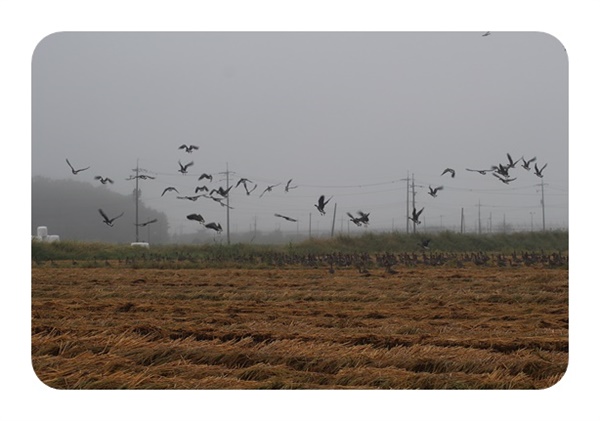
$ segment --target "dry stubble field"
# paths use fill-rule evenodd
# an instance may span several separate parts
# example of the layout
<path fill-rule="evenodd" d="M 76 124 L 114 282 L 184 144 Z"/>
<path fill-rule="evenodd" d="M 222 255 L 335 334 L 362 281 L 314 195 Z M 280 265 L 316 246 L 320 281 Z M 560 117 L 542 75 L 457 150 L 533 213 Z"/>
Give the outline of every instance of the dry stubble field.
<path fill-rule="evenodd" d="M 32 267 L 32 364 L 41 382 L 58 389 L 350 389 L 537 389 L 549 387 L 559 381 L 568 364 L 568 270 L 530 267 L 508 268 L 478 267 L 452 268 L 442 267 L 398 268 L 398 273 L 392 274 L 379 270 L 366 277 L 354 269 L 338 269 L 332 274 L 326 269 L 161 269 L 50 267 Z"/>

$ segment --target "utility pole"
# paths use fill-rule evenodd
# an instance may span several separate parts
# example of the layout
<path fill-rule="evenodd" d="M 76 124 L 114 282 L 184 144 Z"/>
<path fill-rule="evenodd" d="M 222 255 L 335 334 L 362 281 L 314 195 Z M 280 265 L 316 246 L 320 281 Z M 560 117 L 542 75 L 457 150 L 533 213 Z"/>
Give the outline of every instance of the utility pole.
<path fill-rule="evenodd" d="M 139 212 L 138 214 L 139 206 L 139 183 L 138 185 L 139 179 L 139 157 L 136 161 L 136 176 L 135 181 L 136 179 L 135 196 L 135 215 L 136 237 L 136 242 L 139 242 L 139 227 L 138 222 L 139 224 L 138 218 Z"/>
<path fill-rule="evenodd" d="M 334 212 L 332 220 L 331 237 L 335 236 L 334 235 L 335 218 L 336 216 L 337 203 L 335 203 L 334 206 Z"/>
<path fill-rule="evenodd" d="M 410 179 L 409 173 L 407 170 L 407 177 L 404 179 L 400 179 L 400 181 L 406 181 L 406 232 L 408 235 L 409 231 L 409 218 L 410 214 L 409 205 L 409 197 L 410 183 L 409 185 Z"/>
<path fill-rule="evenodd" d="M 229 192 L 226 197 L 226 219 L 227 239 L 227 243 L 229 246 L 230 242 L 230 203 Z M 230 189 L 229 188 L 229 176 L 230 172 L 228 169 L 228 163 L 226 163 L 226 170 L 224 173 L 222 172 L 218 174 L 225 174 L 226 176 L 226 190 Z"/>

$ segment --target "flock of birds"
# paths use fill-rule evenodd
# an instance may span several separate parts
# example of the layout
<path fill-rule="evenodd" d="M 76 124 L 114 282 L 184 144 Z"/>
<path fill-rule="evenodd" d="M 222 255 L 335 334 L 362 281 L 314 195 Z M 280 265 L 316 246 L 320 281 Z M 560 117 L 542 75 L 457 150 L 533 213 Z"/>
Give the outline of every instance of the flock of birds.
<path fill-rule="evenodd" d="M 176 199 L 195 201 L 201 198 L 210 199 L 225 207 L 231 208 L 226 200 L 229 196 L 231 189 L 243 187 L 248 196 L 258 188 L 257 184 L 247 178 L 242 177 L 236 183 L 225 188 L 221 187 L 209 189 L 206 185 L 196 187 L 193 195 L 181 195 L 177 188 L 172 186 L 166 187 L 162 192 L 161 197 L 170 192 L 177 193 Z M 538 178 L 543 178 L 543 172 L 547 166 L 547 163 L 539 168 L 535 157 L 527 159 L 523 156 L 515 161 L 509 153 L 505 154 L 509 162 L 493 165 L 488 169 L 476 169 L 466 168 L 466 171 L 478 173 L 482 175 L 489 173 L 506 185 L 518 179 L 510 174 L 520 161 L 521 167 L 527 171 L 531 170 L 531 164 L 534 163 L 533 172 Z M 219 222 L 206 222 L 204 217 L 198 213 L 192 213 L 185 216 L 188 220 L 197 222 L 205 228 L 221 233 L 223 229 Z M 368 226 L 370 213 L 359 210 L 356 216 L 349 212 L 345 213 L 356 226 Z M 322 194 L 314 205 L 322 216 L 326 214 L 325 208 L 334 196 L 327 197 Z M 124 211 L 113 217 L 109 217 L 101 208 L 97 210 L 102 218 L 102 222 L 112 228 L 116 220 L 124 215 Z M 412 214 L 407 217 L 417 225 L 422 224 L 420 219 L 425 207 L 418 210 L 413 206 Z M 179 159 L 179 172 L 183 175 L 187 174 L 188 168 L 194 165 L 193 160 L 183 165 Z M 438 193 L 444 190 L 443 186 L 432 187 L 430 184 L 428 194 L 434 198 L 438 197 Z M 199 148 L 199 146 L 182 144 L 178 149 L 191 153 Z M 66 159 L 67 163 L 71 171 L 75 175 L 92 167 L 89 166 L 77 169 Z M 278 183 L 273 185 L 267 185 L 260 195 L 261 198 L 283 183 Z M 125 180 L 140 179 L 155 179 L 156 177 L 139 173 L 135 176 L 131 176 Z M 298 219 L 275 212 L 274 216 L 290 222 L 298 222 Z M 110 178 L 97 175 L 93 178 L 103 184 L 115 182 Z M 446 168 L 441 172 L 440 177 L 448 174 L 454 179 L 457 172 L 451 168 Z M 299 186 L 292 184 L 293 179 L 289 179 L 283 188 L 286 193 Z M 198 177 L 198 181 L 205 180 L 212 182 L 213 178 L 211 174 L 203 173 Z M 135 225 L 142 227 L 157 222 L 157 218 Z"/>

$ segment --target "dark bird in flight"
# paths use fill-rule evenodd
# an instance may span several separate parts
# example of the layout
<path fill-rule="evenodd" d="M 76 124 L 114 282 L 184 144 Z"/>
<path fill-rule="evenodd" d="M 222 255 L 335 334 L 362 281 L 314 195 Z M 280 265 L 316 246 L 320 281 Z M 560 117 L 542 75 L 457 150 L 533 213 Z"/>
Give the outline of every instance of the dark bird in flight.
<path fill-rule="evenodd" d="M 359 220 L 366 226 L 369 222 L 369 217 L 370 213 L 365 213 L 359 210 L 358 212 L 357 212 L 360 216 Z"/>
<path fill-rule="evenodd" d="M 507 178 L 509 177 L 509 171 L 508 173 L 509 167 L 507 166 L 503 166 L 502 164 L 498 164 L 498 166 L 492 166 L 491 168 L 494 172 L 494 174 L 497 174 Z"/>
<path fill-rule="evenodd" d="M 486 32 L 482 35 L 483 37 L 488 36 L 492 33 L 489 31 Z"/>
<path fill-rule="evenodd" d="M 505 184 L 508 184 L 513 181 L 516 180 L 516 176 L 515 178 L 502 177 L 495 173 L 493 173 L 493 175 Z"/>
<path fill-rule="evenodd" d="M 297 222 L 297 219 L 296 219 L 286 216 L 276 213 L 275 212 L 274 216 L 279 217 L 292 222 Z"/>
<path fill-rule="evenodd" d="M 271 192 L 273 188 L 278 186 L 282 183 L 277 183 L 279 184 L 267 186 L 267 188 L 263 191 L 259 197 L 259 198 L 263 196 L 266 192 Z"/>
<path fill-rule="evenodd" d="M 184 144 L 183 144 L 177 149 L 186 149 L 184 150 L 188 153 L 192 153 L 194 149 L 195 150 L 197 150 L 200 149 L 196 146 L 191 144 L 188 146 Z"/>
<path fill-rule="evenodd" d="M 204 186 L 197 186 L 195 189 L 195 193 L 198 193 L 198 191 L 204 191 L 208 192 L 209 191 L 208 187 Z"/>
<path fill-rule="evenodd" d="M 218 233 L 222 232 L 222 228 L 220 224 L 221 223 L 217 223 L 212 222 L 205 224 L 205 226 L 206 228 L 215 230 Z"/>
<path fill-rule="evenodd" d="M 167 187 L 167 189 L 166 187 L 161 195 L 161 197 L 164 196 L 165 193 L 169 191 L 174 191 L 179 194 L 178 190 L 174 187 Z"/>
<path fill-rule="evenodd" d="M 225 198 L 227 197 L 229 192 L 233 187 L 233 186 L 228 187 L 230 188 L 225 189 L 222 187 L 217 188 L 219 189 L 212 189 L 209 194 L 211 196 L 215 192 Z"/>
<path fill-rule="evenodd" d="M 107 177 L 97 176 L 94 177 L 95 180 L 99 180 L 102 184 L 106 184 L 107 182 L 111 184 L 115 183 L 113 181 L 113 180 Z"/>
<path fill-rule="evenodd" d="M 191 201 L 195 201 L 199 198 L 203 196 L 204 195 L 197 195 L 195 196 L 177 196 L 177 199 L 186 199 Z"/>
<path fill-rule="evenodd" d="M 529 160 L 525 160 L 523 156 L 521 159 L 523 161 L 522 166 L 522 167 L 528 171 L 530 171 L 530 166 L 531 162 L 532 162 L 536 161 L 536 157 L 533 157 L 533 158 Z"/>
<path fill-rule="evenodd" d="M 468 168 L 465 170 L 473 172 L 477 172 L 482 175 L 484 175 L 488 172 L 493 171 L 493 169 L 487 170 L 480 170 L 468 169 Z"/>
<path fill-rule="evenodd" d="M 183 173 L 181 174 L 186 174 L 187 172 L 187 168 L 193 165 L 193 161 L 192 161 L 185 165 L 182 165 L 180 161 L 178 161 L 180 168 L 178 171 L 179 172 Z"/>
<path fill-rule="evenodd" d="M 331 196 L 326 202 L 325 200 L 325 196 L 323 195 L 321 195 L 318 200 L 318 203 L 314 205 L 319 211 L 321 215 L 325 215 L 325 213 L 326 213 L 324 209 L 327 204 L 331 199 L 334 196 Z"/>
<path fill-rule="evenodd" d="M 428 194 L 435 198 L 436 196 L 437 198 L 437 192 L 441 190 L 443 190 L 443 186 L 438 186 L 440 187 L 433 188 L 430 186 L 429 185 L 429 190 Z"/>
<path fill-rule="evenodd" d="M 201 224 L 204 224 L 205 220 L 204 219 L 200 214 L 195 214 L 193 213 L 188 215 L 185 217 L 189 220 L 193 220 L 197 221 Z"/>
<path fill-rule="evenodd" d="M 455 176 L 455 170 L 454 170 L 450 168 L 446 168 L 442 173 L 441 175 L 443 176 L 446 173 L 450 173 L 452 178 L 456 177 Z"/>
<path fill-rule="evenodd" d="M 198 178 L 198 182 L 199 181 L 205 178 L 210 180 L 212 183 L 213 177 L 213 176 L 209 174 L 204 173 Z"/>
<path fill-rule="evenodd" d="M 285 192 L 289 192 L 290 189 L 293 189 L 299 187 L 297 186 L 292 186 L 290 185 L 293 179 L 290 179 L 287 183 L 285 187 Z"/>
<path fill-rule="evenodd" d="M 138 174 L 140 175 L 132 176 L 131 176 L 125 180 L 132 180 L 137 178 L 140 179 L 144 180 L 149 179 L 155 179 L 155 177 L 142 174 Z"/>
<path fill-rule="evenodd" d="M 360 217 L 355 217 L 349 212 L 345 213 L 349 216 L 350 219 L 355 225 L 360 226 L 365 223 L 365 227 L 368 223 L 368 214 L 364 214 L 363 213 L 359 211 L 359 214 L 363 214 Z M 363 216 L 364 215 L 366 215 L 366 222 Z"/>
<path fill-rule="evenodd" d="M 419 217 L 423 211 L 424 209 L 424 207 L 419 211 L 417 213 L 416 208 L 413 207 L 412 217 L 410 217 L 408 218 L 414 222 L 414 223 L 419 224 L 422 222 L 420 220 L 419 222 Z"/>
<path fill-rule="evenodd" d="M 246 178 L 240 178 L 240 180 L 236 183 L 235 187 L 237 188 L 240 184 L 243 184 L 246 188 L 246 183 L 253 183 L 252 181 Z"/>
<path fill-rule="evenodd" d="M 102 209 L 98 209 L 99 213 L 100 213 L 104 220 L 103 221 L 104 223 L 111 227 L 113 226 L 113 222 L 124 214 L 124 212 L 123 212 L 119 215 L 113 218 L 112 219 L 107 216 Z"/>
<path fill-rule="evenodd" d="M 520 158 L 516 161 L 514 161 L 509 153 L 507 153 L 508 161 L 509 159 L 509 164 L 507 165 L 507 169 L 510 169 L 515 167 L 517 163 L 522 159 Z"/>
<path fill-rule="evenodd" d="M 155 219 L 144 222 L 145 223 L 133 224 L 139 227 L 143 227 L 156 222 L 158 221 L 158 219 Z"/>
<path fill-rule="evenodd" d="M 424 249 L 429 249 L 429 245 L 431 241 L 431 239 L 425 239 L 420 242 L 419 241 L 419 246 Z"/>
<path fill-rule="evenodd" d="M 547 163 L 543 166 L 540 168 L 538 168 L 537 163 L 534 165 L 534 169 L 535 175 L 539 177 L 539 178 L 543 178 L 542 171 L 546 168 L 547 164 Z"/>
<path fill-rule="evenodd" d="M 76 175 L 80 172 L 86 170 L 90 168 L 90 166 L 86 167 L 87 168 L 77 169 L 77 170 L 73 168 L 73 167 L 67 158 L 66 161 L 71 170 L 74 175 Z"/>
<path fill-rule="evenodd" d="M 253 188 L 250 190 L 249 191 L 247 187 L 244 183 L 244 187 L 246 191 L 247 196 L 248 195 L 250 195 L 250 193 L 254 191 L 257 187 L 256 183 Z"/>

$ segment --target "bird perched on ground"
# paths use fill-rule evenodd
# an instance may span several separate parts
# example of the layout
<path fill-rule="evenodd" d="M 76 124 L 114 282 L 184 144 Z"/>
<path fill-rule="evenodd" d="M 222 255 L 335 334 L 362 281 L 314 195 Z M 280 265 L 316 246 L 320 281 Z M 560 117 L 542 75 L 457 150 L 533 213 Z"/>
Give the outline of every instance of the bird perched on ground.
<path fill-rule="evenodd" d="M 90 166 L 86 167 L 87 168 L 77 169 L 76 171 L 67 158 L 66 161 L 71 170 L 74 175 L 76 175 L 80 172 L 86 170 L 90 168 Z"/>
<path fill-rule="evenodd" d="M 107 177 L 103 177 L 98 175 L 94 177 L 95 180 L 99 180 L 102 184 L 106 184 L 107 182 L 111 184 L 115 183 L 113 181 L 113 180 Z"/>
<path fill-rule="evenodd" d="M 275 212 L 274 216 L 282 218 L 291 222 L 297 222 L 297 219 L 296 219 L 286 216 L 276 213 Z"/>
<path fill-rule="evenodd" d="M 110 218 L 106 215 L 102 209 L 98 209 L 99 213 L 100 213 L 104 220 L 103 221 L 104 223 L 111 227 L 113 226 L 113 222 L 120 217 L 123 216 L 124 212 L 123 212 L 119 215 L 113 218 Z"/>
<path fill-rule="evenodd" d="M 279 183 L 275 185 L 270 185 L 263 191 L 259 197 L 260 198 L 267 192 L 271 192 L 273 188 L 278 186 L 282 183 Z"/>
<path fill-rule="evenodd" d="M 197 150 L 200 149 L 196 146 L 191 144 L 188 146 L 184 144 L 183 144 L 177 149 L 185 149 L 185 152 L 190 153 L 194 152 L 193 151 L 193 150 Z"/>
<path fill-rule="evenodd" d="M 492 169 L 488 170 L 480 170 L 468 169 L 468 168 L 465 170 L 473 172 L 477 172 L 482 175 L 484 175 L 488 172 L 494 171 Z"/>
<path fill-rule="evenodd" d="M 167 189 L 166 187 L 161 195 L 161 198 L 166 192 L 170 191 L 174 191 L 179 194 L 178 190 L 174 187 L 167 187 Z"/>
<path fill-rule="evenodd" d="M 430 186 L 429 185 L 429 190 L 428 194 L 435 198 L 436 196 L 437 198 L 437 192 L 441 190 L 443 190 L 443 186 L 438 186 L 440 187 L 433 188 Z"/>
<path fill-rule="evenodd" d="M 189 220 L 193 220 L 197 221 L 201 224 L 204 224 L 205 220 L 204 219 L 200 214 L 195 214 L 193 213 L 188 215 L 185 217 Z"/>
<path fill-rule="evenodd" d="M 528 171 L 530 171 L 530 163 L 536 161 L 536 157 L 533 157 L 533 158 L 529 160 L 525 160 L 523 156 L 521 159 L 523 163 L 522 164 L 521 166 Z"/>
<path fill-rule="evenodd" d="M 158 221 L 158 219 L 155 219 L 144 222 L 145 223 L 133 224 L 139 227 L 143 227 L 156 222 Z"/>
<path fill-rule="evenodd" d="M 408 218 L 414 222 L 414 223 L 419 224 L 422 222 L 420 220 L 419 222 L 419 217 L 423 211 L 424 209 L 424 207 L 419 211 L 417 213 L 416 208 L 413 207 L 412 217 L 410 217 Z"/>
<path fill-rule="evenodd" d="M 285 187 L 285 192 L 289 192 L 290 189 L 293 189 L 299 187 L 297 186 L 292 186 L 290 185 L 293 179 L 289 179 Z"/>
<path fill-rule="evenodd" d="M 210 180 L 212 183 L 213 177 L 213 176 L 209 174 L 204 173 L 198 178 L 198 182 L 199 181 L 205 178 Z"/>
<path fill-rule="evenodd" d="M 431 239 L 425 239 L 420 242 L 419 243 L 420 247 L 424 249 L 429 249 L 429 245 L 431 241 Z"/>
<path fill-rule="evenodd" d="M 547 163 L 543 166 L 540 168 L 538 168 L 537 163 L 534 165 L 534 169 L 535 175 L 539 177 L 539 178 L 543 178 L 542 171 L 546 168 L 547 164 Z"/>
<path fill-rule="evenodd" d="M 187 172 L 187 168 L 193 165 L 194 164 L 193 161 L 192 161 L 185 165 L 182 165 L 180 161 L 178 161 L 180 168 L 178 171 L 179 172 L 183 173 L 181 174 L 186 174 Z"/>
<path fill-rule="evenodd" d="M 325 215 L 325 213 L 326 213 L 324 209 L 327 204 L 331 199 L 334 196 L 331 196 L 326 202 L 325 200 L 325 196 L 323 195 L 321 195 L 318 200 L 318 203 L 314 205 L 319 211 L 321 215 Z"/>
<path fill-rule="evenodd" d="M 222 230 L 220 223 L 217 223 L 212 222 L 205 224 L 205 226 L 206 228 L 215 230 L 219 234 Z"/>
<path fill-rule="evenodd" d="M 513 181 L 516 180 L 516 176 L 515 178 L 502 177 L 495 173 L 493 173 L 493 175 L 505 184 L 508 184 Z"/>
<path fill-rule="evenodd" d="M 441 176 L 442 176 L 447 173 L 450 173 L 452 178 L 456 177 L 455 176 L 455 170 L 454 170 L 450 168 L 446 168 L 441 174 Z"/>

